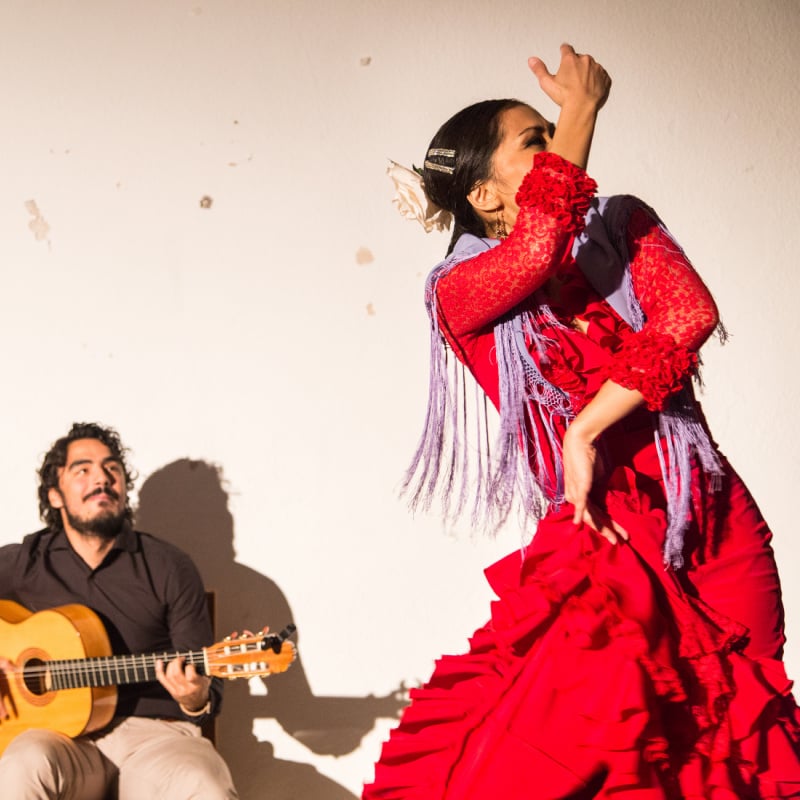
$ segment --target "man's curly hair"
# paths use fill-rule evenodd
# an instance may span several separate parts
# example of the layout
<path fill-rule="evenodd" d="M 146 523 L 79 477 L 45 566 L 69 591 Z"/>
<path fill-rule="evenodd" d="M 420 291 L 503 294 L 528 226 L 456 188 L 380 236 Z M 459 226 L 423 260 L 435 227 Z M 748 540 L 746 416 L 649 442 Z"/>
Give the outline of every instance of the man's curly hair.
<path fill-rule="evenodd" d="M 123 468 L 128 495 L 133 487 L 133 476 L 125 459 L 127 450 L 121 442 L 119 435 L 113 428 L 107 428 L 95 423 L 74 423 L 68 434 L 55 442 L 45 456 L 38 473 L 40 481 L 38 491 L 40 517 L 52 531 L 58 531 L 64 529 L 60 510 L 52 507 L 49 498 L 49 489 L 58 488 L 58 470 L 66 465 L 67 452 L 69 444 L 79 439 L 94 439 L 100 441 L 109 448 L 113 457 L 119 461 Z M 132 521 L 132 510 L 127 501 L 125 511 L 125 520 Z"/>

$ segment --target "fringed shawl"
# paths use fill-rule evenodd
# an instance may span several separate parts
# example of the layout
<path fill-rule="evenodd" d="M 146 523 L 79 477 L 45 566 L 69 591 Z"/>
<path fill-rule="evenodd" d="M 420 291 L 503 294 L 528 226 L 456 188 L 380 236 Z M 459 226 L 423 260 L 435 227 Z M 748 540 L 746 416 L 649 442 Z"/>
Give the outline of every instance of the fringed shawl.
<path fill-rule="evenodd" d="M 546 304 L 538 306 L 538 314 L 516 309 L 494 324 L 500 396 L 500 426 L 492 457 L 484 414 L 475 413 L 479 445 L 475 450 L 477 464 L 470 465 L 465 387 L 455 359 L 449 376 L 448 353 L 439 325 L 436 299 L 437 282 L 458 264 L 498 245 L 498 241 L 464 234 L 448 258 L 434 268 L 427 279 L 425 301 L 431 323 L 431 360 L 429 398 L 423 434 L 404 481 L 403 491 L 410 493 L 411 508 L 429 508 L 437 489 L 441 489 L 445 519 L 458 519 L 466 506 L 470 475 L 474 472 L 477 483 L 471 515 L 473 525 L 496 531 L 507 519 L 516 502 L 523 515 L 523 526 L 531 519 L 541 519 L 549 502 L 558 505 L 564 501 L 562 453 L 554 422 L 558 416 L 569 422 L 575 415 L 568 394 L 545 379 L 527 345 L 541 352 L 545 344 L 536 316 L 557 322 Z M 653 414 L 654 435 L 667 499 L 668 521 L 664 551 L 665 562 L 677 568 L 683 565 L 683 537 L 690 518 L 692 462 L 696 460 L 716 485 L 722 470 L 720 459 L 696 411 L 689 377 L 681 391 L 671 397 L 665 411 Z M 575 238 L 572 253 L 586 278 L 635 332 L 641 330 L 646 320 L 634 292 L 626 239 L 627 224 L 635 207 L 644 207 L 668 234 L 656 213 L 636 198 L 627 195 L 595 199 L 587 215 L 584 231 Z"/>

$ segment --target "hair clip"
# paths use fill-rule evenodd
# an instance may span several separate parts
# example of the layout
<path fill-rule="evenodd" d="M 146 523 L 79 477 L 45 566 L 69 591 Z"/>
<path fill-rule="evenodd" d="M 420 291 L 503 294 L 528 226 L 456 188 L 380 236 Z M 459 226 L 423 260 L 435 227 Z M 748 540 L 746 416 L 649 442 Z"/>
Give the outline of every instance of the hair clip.
<path fill-rule="evenodd" d="M 424 162 L 424 166 L 428 169 L 452 175 L 455 169 L 454 167 L 444 165 L 432 162 L 426 159 Z"/>

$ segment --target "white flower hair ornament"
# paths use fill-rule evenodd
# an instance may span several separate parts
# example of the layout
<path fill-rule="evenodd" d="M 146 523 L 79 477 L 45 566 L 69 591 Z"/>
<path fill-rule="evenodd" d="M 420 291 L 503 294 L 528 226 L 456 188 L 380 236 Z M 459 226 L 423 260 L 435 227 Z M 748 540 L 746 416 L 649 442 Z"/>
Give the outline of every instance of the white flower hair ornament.
<path fill-rule="evenodd" d="M 452 215 L 431 202 L 425 193 L 421 175 L 413 169 L 409 169 L 390 159 L 387 174 L 393 182 L 396 190 L 396 194 L 392 201 L 404 218 L 417 220 L 429 234 L 434 229 L 440 231 L 450 228 Z"/>

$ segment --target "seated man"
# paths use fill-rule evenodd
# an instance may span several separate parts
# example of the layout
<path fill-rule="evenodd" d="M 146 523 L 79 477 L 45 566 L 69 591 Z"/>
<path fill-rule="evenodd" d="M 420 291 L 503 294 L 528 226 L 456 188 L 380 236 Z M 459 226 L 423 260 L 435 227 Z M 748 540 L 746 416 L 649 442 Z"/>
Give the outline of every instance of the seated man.
<path fill-rule="evenodd" d="M 133 483 L 117 432 L 94 424 L 78 423 L 47 452 L 39 472 L 39 505 L 47 528 L 24 538 L 22 543 L 0 547 L 0 599 L 12 600 L 34 613 L 64 604 L 80 604 L 93 610 L 104 623 L 113 654 L 148 654 L 201 649 L 213 641 L 202 579 L 190 558 L 174 546 L 132 529 L 128 493 Z M 221 679 L 205 677 L 181 657 L 155 664 L 156 681 L 119 687 L 115 717 L 105 729 L 71 738 L 43 728 L 29 728 L 14 736 L 0 759 L 0 782 L 2 797 L 21 799 L 97 800 L 116 795 L 122 800 L 164 797 L 221 799 L 238 797 L 226 764 L 208 740 L 201 737 L 200 724 L 217 713 L 221 699 Z M 8 669 L 16 654 L 5 652 L 0 637 L 0 671 Z M 4 706 L 0 680 L 0 729 L 10 710 Z"/>

